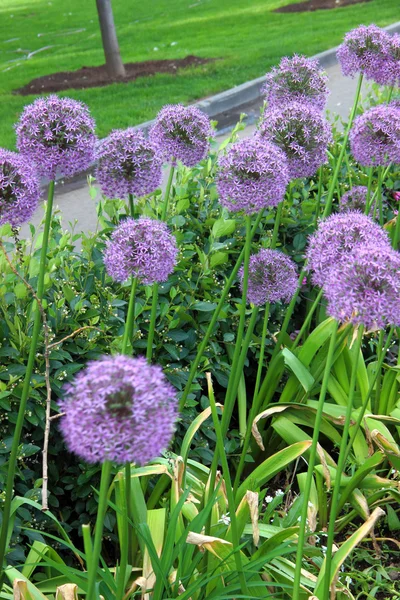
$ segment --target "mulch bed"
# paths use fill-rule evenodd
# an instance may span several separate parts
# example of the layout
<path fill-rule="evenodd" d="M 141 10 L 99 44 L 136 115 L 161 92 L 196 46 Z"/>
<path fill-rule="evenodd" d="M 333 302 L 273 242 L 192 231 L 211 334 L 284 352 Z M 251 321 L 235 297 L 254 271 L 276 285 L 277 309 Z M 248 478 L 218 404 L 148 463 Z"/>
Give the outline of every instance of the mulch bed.
<path fill-rule="evenodd" d="M 125 82 L 133 81 L 139 77 L 153 75 L 157 73 L 167 73 L 174 74 L 180 69 L 192 66 L 198 66 L 206 64 L 215 59 L 202 58 L 190 55 L 182 59 L 166 60 L 156 60 L 125 64 L 126 73 L 126 77 L 112 80 L 108 76 L 105 65 L 93 67 L 83 67 L 76 71 L 59 72 L 34 79 L 24 86 L 13 92 L 20 95 L 41 94 L 51 92 L 57 92 L 72 89 L 83 89 L 93 87 L 101 87 L 109 85 L 112 81 Z"/>
<path fill-rule="evenodd" d="M 331 9 L 355 5 L 355 4 L 364 3 L 372 0 L 306 0 L 306 1 L 294 4 L 290 4 L 276 9 L 272 12 L 283 13 L 307 12 L 325 9 Z"/>

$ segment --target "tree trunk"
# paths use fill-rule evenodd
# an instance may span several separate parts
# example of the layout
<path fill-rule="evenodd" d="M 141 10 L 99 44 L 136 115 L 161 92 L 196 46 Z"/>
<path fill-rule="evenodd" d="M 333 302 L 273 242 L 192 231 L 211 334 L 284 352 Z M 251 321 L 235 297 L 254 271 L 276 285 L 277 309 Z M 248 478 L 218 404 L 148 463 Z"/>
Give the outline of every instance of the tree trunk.
<path fill-rule="evenodd" d="M 99 18 L 102 40 L 106 63 L 107 74 L 113 79 L 124 77 L 126 75 L 124 66 L 121 59 L 119 47 L 116 33 L 111 3 L 111 0 L 96 0 L 97 9 Z"/>

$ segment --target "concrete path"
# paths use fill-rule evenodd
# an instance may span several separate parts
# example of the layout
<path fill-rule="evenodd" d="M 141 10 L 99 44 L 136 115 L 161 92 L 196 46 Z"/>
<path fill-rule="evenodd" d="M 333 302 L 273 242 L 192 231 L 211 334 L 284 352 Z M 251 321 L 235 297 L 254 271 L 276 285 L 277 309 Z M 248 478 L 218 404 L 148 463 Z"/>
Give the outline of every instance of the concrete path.
<path fill-rule="evenodd" d="M 91 199 L 86 181 L 81 179 L 74 182 L 57 182 L 56 187 L 54 206 L 59 208 L 63 216 L 62 221 L 64 229 L 71 229 L 71 223 L 78 222 L 74 229 L 76 231 L 95 231 L 97 220 L 95 201 Z M 327 106 L 329 113 L 337 113 L 342 118 L 347 119 L 354 99 L 356 85 L 356 80 L 344 77 L 341 73 L 339 65 L 335 64 L 325 69 L 329 78 L 330 95 Z M 215 139 L 220 143 L 229 136 L 229 131 L 238 120 L 240 113 L 245 112 L 249 117 L 245 120 L 248 124 L 239 137 L 246 137 L 252 135 L 255 129 L 255 124 L 260 114 L 261 101 L 256 101 L 249 104 L 245 104 L 237 108 L 222 114 L 215 118 L 219 123 L 221 134 Z M 43 207 L 40 206 L 30 221 L 37 227 L 43 216 Z M 25 224 L 21 229 L 21 237 L 30 238 L 29 226 Z"/>

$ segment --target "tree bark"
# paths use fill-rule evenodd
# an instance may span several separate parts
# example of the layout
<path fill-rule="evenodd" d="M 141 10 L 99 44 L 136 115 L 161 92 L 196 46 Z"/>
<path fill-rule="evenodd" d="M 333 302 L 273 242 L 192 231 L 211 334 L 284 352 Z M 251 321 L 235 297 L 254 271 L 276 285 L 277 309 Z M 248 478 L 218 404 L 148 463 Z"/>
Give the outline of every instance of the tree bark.
<path fill-rule="evenodd" d="M 115 27 L 111 3 L 111 0 L 96 0 L 97 9 L 99 18 L 102 40 L 106 63 L 107 74 L 113 79 L 125 77 L 126 73 L 121 58 Z"/>

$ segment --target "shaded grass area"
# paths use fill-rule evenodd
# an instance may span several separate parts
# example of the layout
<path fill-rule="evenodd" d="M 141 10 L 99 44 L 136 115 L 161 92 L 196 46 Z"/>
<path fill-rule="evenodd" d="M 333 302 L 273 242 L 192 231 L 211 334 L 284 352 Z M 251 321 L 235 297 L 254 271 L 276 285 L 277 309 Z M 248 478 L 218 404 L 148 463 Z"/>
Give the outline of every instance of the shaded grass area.
<path fill-rule="evenodd" d="M 192 102 L 262 75 L 283 56 L 299 52 L 310 55 L 337 45 L 346 31 L 362 23 L 384 26 L 398 20 L 398 8 L 393 0 L 375 0 L 349 7 L 305 13 L 283 14 L 270 12 L 294 0 L 149 0 L 143 3 L 132 0 L 113 0 L 113 7 L 123 62 L 179 58 L 191 54 L 219 59 L 212 63 L 180 71 L 176 75 L 160 74 L 153 77 L 142 77 L 131 83 L 114 83 L 107 87 L 68 91 L 65 95 L 84 101 L 88 104 L 97 122 L 99 136 L 104 136 L 113 128 L 126 127 L 153 118 L 165 103 Z M 34 96 L 16 96 L 12 91 L 26 84 L 33 78 L 56 72 L 103 64 L 104 59 L 94 0 L 0 0 L 0 146 L 12 148 L 16 145 L 13 126 L 25 104 L 33 100 Z"/>

